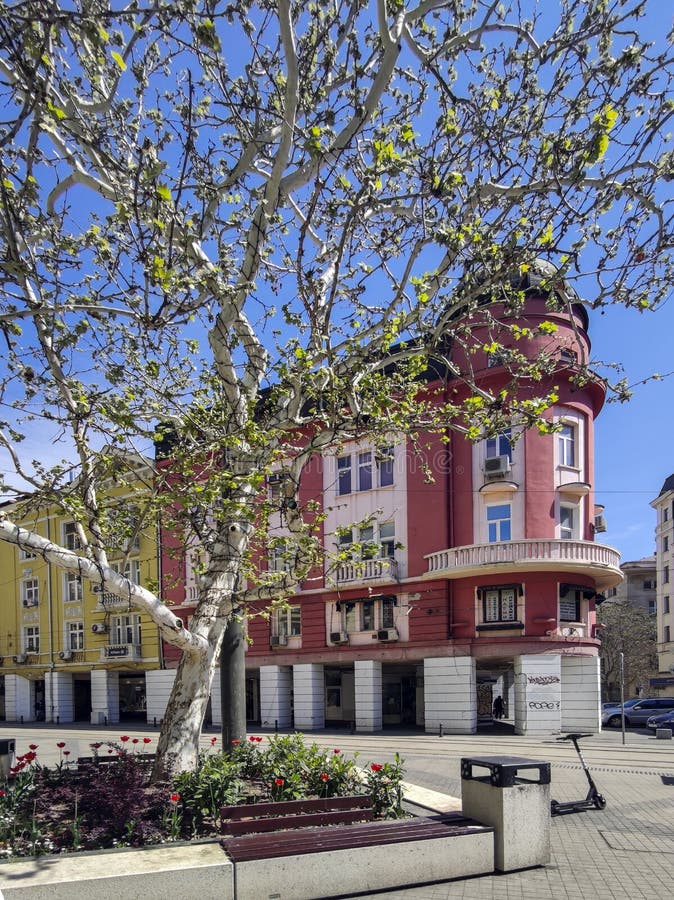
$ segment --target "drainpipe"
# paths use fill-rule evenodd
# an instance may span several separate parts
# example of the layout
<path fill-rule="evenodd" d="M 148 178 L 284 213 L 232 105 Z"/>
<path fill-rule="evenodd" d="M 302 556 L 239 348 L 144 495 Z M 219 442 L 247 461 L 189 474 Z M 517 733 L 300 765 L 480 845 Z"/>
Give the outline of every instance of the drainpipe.
<path fill-rule="evenodd" d="M 53 621 L 52 598 L 52 590 L 51 586 L 52 578 L 52 564 L 47 560 L 47 592 L 49 640 L 50 645 L 49 654 L 49 667 L 50 675 L 53 674 L 55 668 L 54 655 Z M 53 690 L 54 686 L 52 677 L 50 679 L 50 689 L 49 693 L 50 705 L 50 721 L 54 722 L 54 703 Z M 51 541 L 50 515 L 48 508 L 46 517 L 47 529 L 47 539 Z M 47 719 L 46 698 L 46 683 L 45 686 L 45 722 Z"/>
<path fill-rule="evenodd" d="M 447 511 L 447 531 L 449 548 L 454 547 L 454 500 L 453 453 L 452 434 L 450 429 L 446 427 L 445 434 L 450 441 L 445 444 L 446 450 L 446 458 L 447 462 L 446 469 Z M 448 621 L 449 639 L 453 639 L 454 606 L 453 589 L 453 583 L 452 579 L 446 579 L 447 589 L 447 598 L 449 606 L 448 614 Z M 446 386 L 444 400 L 448 399 L 448 389 Z"/>

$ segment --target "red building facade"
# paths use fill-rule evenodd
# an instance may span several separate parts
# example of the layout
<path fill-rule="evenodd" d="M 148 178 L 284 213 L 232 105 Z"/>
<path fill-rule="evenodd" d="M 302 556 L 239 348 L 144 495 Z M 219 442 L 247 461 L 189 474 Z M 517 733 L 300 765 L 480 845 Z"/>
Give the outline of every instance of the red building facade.
<path fill-rule="evenodd" d="M 556 427 L 553 433 L 508 430 L 482 441 L 432 435 L 423 443 L 424 465 L 403 435 L 391 435 L 390 446 L 382 449 L 355 442 L 332 455 L 313 460 L 301 481 L 299 504 L 319 497 L 325 514 L 324 541 L 341 558 L 303 584 L 286 609 L 248 622 L 247 681 L 248 718 L 259 727 L 310 730 L 342 725 L 366 732 L 393 726 L 457 733 L 474 733 L 481 719 L 491 718 L 494 698 L 501 697 L 505 714 L 519 733 L 600 729 L 599 642 L 594 635 L 595 607 L 604 590 L 621 582 L 618 552 L 594 539 L 606 526 L 594 499 L 594 422 L 604 402 L 604 386 L 595 378 L 579 378 L 580 363 L 588 357 L 587 312 L 564 282 L 555 286 L 563 311 L 551 310 L 538 273 L 521 283 L 525 302 L 516 313 L 494 302 L 476 315 L 466 341 L 451 350 L 459 368 L 471 364 L 478 386 L 493 392 L 510 388 L 509 354 L 546 355 L 549 361 L 543 378 L 517 387 L 519 404 L 555 394 L 546 416 Z M 189 565 L 183 573 L 167 555 L 163 565 L 172 585 L 165 593 L 187 617 L 195 589 Z M 457 381 L 445 379 L 434 385 L 440 401 L 461 401 L 465 388 Z M 165 657 L 170 667 L 173 652 L 167 647 Z M 283 533 L 281 512 L 275 526 Z"/>

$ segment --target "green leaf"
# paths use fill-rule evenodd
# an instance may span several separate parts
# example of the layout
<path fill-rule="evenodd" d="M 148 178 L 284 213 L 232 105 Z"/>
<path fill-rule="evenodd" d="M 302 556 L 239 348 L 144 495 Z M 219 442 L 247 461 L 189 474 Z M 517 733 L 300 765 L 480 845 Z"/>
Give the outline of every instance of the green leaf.
<path fill-rule="evenodd" d="M 118 66 L 123 73 L 127 69 L 127 65 L 121 55 L 116 51 L 112 51 L 111 56 Z"/>
<path fill-rule="evenodd" d="M 172 200 L 172 195 L 170 189 L 165 185 L 159 184 L 156 189 L 157 196 L 164 201 L 169 202 Z"/>

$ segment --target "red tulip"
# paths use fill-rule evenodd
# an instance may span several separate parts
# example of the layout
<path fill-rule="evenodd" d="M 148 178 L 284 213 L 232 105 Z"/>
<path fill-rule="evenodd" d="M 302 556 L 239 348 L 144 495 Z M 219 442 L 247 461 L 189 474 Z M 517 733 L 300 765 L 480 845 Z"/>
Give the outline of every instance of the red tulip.
<path fill-rule="evenodd" d="M 170 795 L 170 799 L 172 803 L 176 803 L 180 801 L 180 794 L 178 793 L 173 793 Z"/>
<path fill-rule="evenodd" d="M 371 765 L 371 770 L 376 773 L 376 772 L 380 771 L 383 767 L 383 765 L 374 763 L 372 764 Z"/>
<path fill-rule="evenodd" d="M 60 749 L 64 748 L 66 745 L 66 743 L 62 741 L 58 742 L 57 742 L 56 746 Z"/>

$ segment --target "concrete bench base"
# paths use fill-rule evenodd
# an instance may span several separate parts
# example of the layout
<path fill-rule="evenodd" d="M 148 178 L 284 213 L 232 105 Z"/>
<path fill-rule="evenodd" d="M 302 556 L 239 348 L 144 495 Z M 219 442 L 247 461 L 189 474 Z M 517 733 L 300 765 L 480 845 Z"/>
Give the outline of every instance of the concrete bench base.
<path fill-rule="evenodd" d="M 97 900 L 164 900 L 168 897 L 198 897 L 203 900 L 234 900 L 233 866 L 217 842 L 192 845 L 165 845 L 145 850 L 117 850 L 60 856 L 42 856 L 34 859 L 3 863 L 0 867 L 0 889 L 5 900 L 72 900 L 76 897 Z"/>
<path fill-rule="evenodd" d="M 449 834 L 443 837 L 325 851 L 235 862 L 234 871 L 236 900 L 309 900 L 447 880 L 493 872 L 494 838 L 492 829 L 476 826 L 460 834 Z"/>

